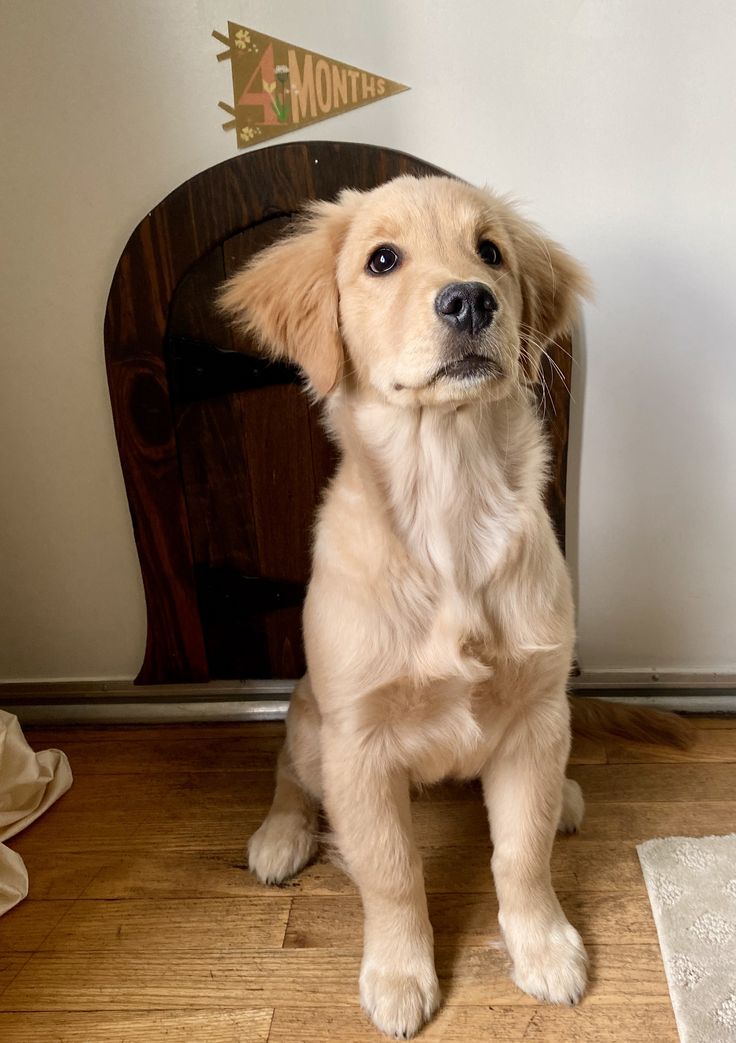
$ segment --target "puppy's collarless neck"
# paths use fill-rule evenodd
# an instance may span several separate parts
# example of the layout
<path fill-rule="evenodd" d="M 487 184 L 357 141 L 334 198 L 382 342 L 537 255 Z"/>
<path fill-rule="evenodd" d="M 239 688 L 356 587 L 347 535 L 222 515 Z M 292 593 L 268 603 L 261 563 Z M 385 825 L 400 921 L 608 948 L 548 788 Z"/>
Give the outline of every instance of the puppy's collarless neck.
<path fill-rule="evenodd" d="M 329 419 L 343 455 L 341 480 L 349 483 L 356 495 L 380 506 L 389 518 L 392 531 L 409 549 L 426 541 L 427 533 L 442 530 L 448 535 L 456 526 L 483 525 L 494 517 L 504 517 L 514 530 L 511 519 L 539 502 L 547 458 L 538 422 L 526 400 L 510 398 L 496 403 L 469 403 L 450 409 L 427 406 L 405 408 L 373 399 L 349 399 L 333 404 Z"/>

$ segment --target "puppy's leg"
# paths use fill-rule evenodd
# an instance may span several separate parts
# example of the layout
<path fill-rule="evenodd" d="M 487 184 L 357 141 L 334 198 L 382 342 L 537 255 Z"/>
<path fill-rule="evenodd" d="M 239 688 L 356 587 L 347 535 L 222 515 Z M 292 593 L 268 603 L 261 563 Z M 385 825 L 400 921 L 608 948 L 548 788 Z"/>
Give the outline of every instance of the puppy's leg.
<path fill-rule="evenodd" d="M 484 794 L 489 814 L 494 849 L 492 863 L 499 905 L 499 921 L 513 965 L 512 979 L 523 990 L 541 1000 L 559 1003 L 577 1003 L 586 988 L 586 954 L 577 931 L 569 924 L 552 889 L 550 873 L 551 847 L 562 812 L 564 773 L 569 744 L 567 718 L 561 702 L 559 714 L 548 703 L 547 712 L 525 720 L 494 755 L 483 773 Z"/>
<path fill-rule="evenodd" d="M 306 676 L 297 686 L 291 700 L 287 717 L 287 737 L 278 759 L 275 794 L 269 814 L 248 843 L 249 867 L 263 883 L 278 884 L 299 871 L 313 856 L 317 847 L 316 835 L 318 802 L 320 789 L 319 746 L 319 720 Z"/>
<path fill-rule="evenodd" d="M 392 773 L 380 759 L 340 731 L 324 728 L 323 735 L 323 772 L 325 804 L 340 853 L 359 888 L 364 908 L 364 949 L 360 980 L 361 1003 L 377 1027 L 387 1034 L 401 1038 L 411 1038 L 433 1014 L 439 1003 L 439 988 L 433 959 L 433 933 L 428 917 L 421 861 L 413 840 L 408 777 Z"/>

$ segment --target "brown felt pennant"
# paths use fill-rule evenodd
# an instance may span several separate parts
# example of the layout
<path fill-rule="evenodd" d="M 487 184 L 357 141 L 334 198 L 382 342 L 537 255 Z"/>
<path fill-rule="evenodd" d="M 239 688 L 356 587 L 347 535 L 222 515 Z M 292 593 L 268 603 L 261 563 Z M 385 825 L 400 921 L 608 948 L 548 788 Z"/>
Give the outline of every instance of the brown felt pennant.
<path fill-rule="evenodd" d="M 407 86 L 229 21 L 227 36 L 216 31 L 211 34 L 228 48 L 218 55 L 218 60 L 230 59 L 233 84 L 233 105 L 221 102 L 220 107 L 233 117 L 222 127 L 236 130 L 238 147 L 243 148 L 258 144 L 296 129 L 408 90 Z"/>

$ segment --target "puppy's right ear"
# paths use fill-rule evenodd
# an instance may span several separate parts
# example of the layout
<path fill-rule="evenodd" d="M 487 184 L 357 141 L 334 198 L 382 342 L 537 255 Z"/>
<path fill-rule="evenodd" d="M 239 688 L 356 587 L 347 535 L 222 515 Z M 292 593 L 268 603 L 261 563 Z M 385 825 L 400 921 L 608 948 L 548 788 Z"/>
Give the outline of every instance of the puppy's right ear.
<path fill-rule="evenodd" d="M 336 273 L 337 258 L 359 196 L 358 192 L 342 192 L 338 202 L 320 202 L 313 204 L 293 232 L 284 239 L 259 253 L 224 285 L 218 299 L 219 308 L 232 317 L 243 332 L 255 335 L 274 357 L 286 358 L 300 366 L 316 394 L 322 398 L 336 387 L 342 375 L 344 351 L 339 325 Z"/>

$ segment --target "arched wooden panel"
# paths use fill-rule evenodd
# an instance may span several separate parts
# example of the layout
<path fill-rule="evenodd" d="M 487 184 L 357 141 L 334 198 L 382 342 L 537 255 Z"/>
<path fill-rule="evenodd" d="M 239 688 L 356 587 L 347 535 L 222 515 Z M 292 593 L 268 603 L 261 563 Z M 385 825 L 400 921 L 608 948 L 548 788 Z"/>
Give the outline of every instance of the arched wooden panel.
<path fill-rule="evenodd" d="M 301 608 L 309 575 L 311 524 L 321 489 L 335 462 L 295 368 L 263 362 L 245 354 L 222 353 L 231 347 L 231 332 L 212 305 L 222 279 L 283 233 L 291 214 L 261 223 L 227 240 L 190 269 L 175 292 L 167 328 L 166 351 L 177 444 L 190 531 L 200 614 L 210 671 L 216 677 L 294 677 L 303 672 L 305 666 L 301 638 Z"/>
<path fill-rule="evenodd" d="M 443 173 L 420 160 L 395 151 L 363 145 L 315 142 L 284 144 L 238 156 L 192 178 L 166 198 L 139 224 L 122 254 L 111 287 L 105 322 L 106 360 L 115 427 L 145 588 L 148 623 L 146 653 L 137 681 L 146 684 L 252 677 L 297 677 L 304 667 L 299 614 L 308 575 L 312 517 L 319 493 L 334 464 L 334 455 L 292 369 L 251 356 L 249 344 L 237 343 L 212 306 L 214 290 L 229 273 L 282 232 L 289 219 L 308 199 L 331 198 L 343 187 L 370 188 L 400 174 Z M 554 442 L 554 474 L 548 504 L 559 535 L 564 542 L 564 480 L 566 460 L 568 403 L 558 372 L 548 369 L 549 392 L 546 407 Z M 569 384 L 570 358 L 564 345 L 550 352 Z"/>

